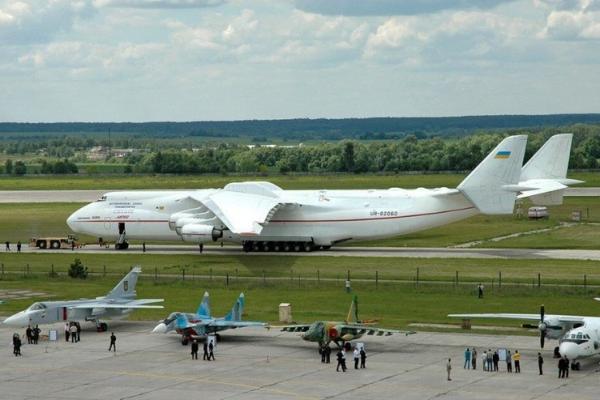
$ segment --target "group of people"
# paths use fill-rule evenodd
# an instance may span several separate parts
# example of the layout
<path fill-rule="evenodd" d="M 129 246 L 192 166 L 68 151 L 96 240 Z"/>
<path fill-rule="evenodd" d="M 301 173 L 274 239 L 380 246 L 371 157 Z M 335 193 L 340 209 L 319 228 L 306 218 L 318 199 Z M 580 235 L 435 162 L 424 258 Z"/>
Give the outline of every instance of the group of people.
<path fill-rule="evenodd" d="M 207 339 L 203 345 L 203 360 L 210 361 L 215 361 L 214 350 L 214 346 L 213 342 Z M 191 344 L 191 353 L 192 359 L 198 359 L 199 344 L 197 339 L 194 339 Z"/>
<path fill-rule="evenodd" d="M 81 327 L 79 323 L 75 322 L 70 322 L 72 323 L 66 323 L 65 326 L 65 342 L 69 342 L 70 339 L 72 343 L 75 343 L 80 341 L 81 331 Z"/>
<path fill-rule="evenodd" d="M 41 331 L 37 324 L 33 329 L 29 324 L 26 330 L 26 332 L 27 344 L 38 344 L 38 342 Z"/>
<path fill-rule="evenodd" d="M 10 243 L 11 242 L 7 241 L 5 243 L 5 250 L 6 252 L 10 252 L 11 251 L 10 247 Z M 16 247 L 17 245 L 17 252 L 21 252 L 21 249 L 22 245 L 20 241 L 18 241 Z"/>
<path fill-rule="evenodd" d="M 568 378 L 569 376 L 570 360 L 565 356 L 560 358 L 559 357 L 558 366 L 558 378 Z"/>
<path fill-rule="evenodd" d="M 484 351 L 481 357 L 483 371 L 492 372 L 498 372 L 499 370 L 500 356 L 497 350 L 492 352 L 489 348 L 487 351 Z M 506 371 L 510 373 L 513 372 L 513 362 L 514 364 L 514 373 L 521 373 L 520 366 L 521 355 L 517 349 L 512 355 L 510 350 L 506 350 L 504 361 L 506 362 Z M 467 348 L 464 353 L 464 369 L 471 369 L 476 370 L 477 365 L 478 351 L 474 348 Z M 541 363 L 543 364 L 543 359 L 541 359 Z M 538 357 L 542 357 L 540 353 Z M 540 371 L 541 373 L 541 366 Z"/>
<path fill-rule="evenodd" d="M 364 347 L 360 347 L 356 346 L 353 351 L 354 369 L 362 369 L 366 368 L 366 360 L 367 356 Z M 339 349 L 336 355 L 337 361 L 336 371 L 339 372 L 341 367 L 342 372 L 346 372 L 347 368 L 346 359 L 346 351 L 343 349 Z M 329 346 L 325 346 L 320 349 L 321 355 L 321 361 L 324 363 L 330 363 L 330 358 L 331 350 Z"/>

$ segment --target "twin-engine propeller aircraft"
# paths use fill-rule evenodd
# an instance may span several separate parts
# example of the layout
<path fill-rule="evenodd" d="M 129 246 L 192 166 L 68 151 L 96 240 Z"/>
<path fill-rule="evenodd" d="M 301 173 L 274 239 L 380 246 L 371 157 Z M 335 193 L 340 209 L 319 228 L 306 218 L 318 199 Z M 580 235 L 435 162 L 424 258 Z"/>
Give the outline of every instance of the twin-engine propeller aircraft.
<path fill-rule="evenodd" d="M 571 365 L 572 369 L 577 370 L 581 367 L 578 360 L 598 355 L 600 355 L 600 317 L 546 314 L 543 304 L 540 309 L 540 314 L 492 313 L 470 314 L 449 314 L 448 317 L 465 319 L 478 318 L 501 319 L 527 320 L 538 321 L 538 324 L 523 324 L 522 327 L 530 329 L 538 329 L 540 332 L 540 345 L 543 349 L 545 342 L 545 338 L 554 339 L 558 339 L 560 345 L 555 350 L 562 356 L 567 356 L 571 361 Z M 595 298 L 596 301 L 600 301 L 600 298 Z"/>
<path fill-rule="evenodd" d="M 182 344 L 187 345 L 190 339 L 203 338 L 207 336 L 224 330 L 256 326 L 266 326 L 264 322 L 246 321 L 242 321 L 243 310 L 245 303 L 245 295 L 241 293 L 229 313 L 224 317 L 220 318 L 216 318 L 211 315 L 209 297 L 209 293 L 205 292 L 203 299 L 199 306 L 196 314 L 177 312 L 172 313 L 162 321 L 153 329 L 153 333 L 166 333 L 174 331 L 182 335 Z"/>
<path fill-rule="evenodd" d="M 81 208 L 68 218 L 67 223 L 73 231 L 115 241 L 117 249 L 128 248 L 128 239 L 146 240 L 180 240 L 199 244 L 220 241 L 242 243 L 244 251 L 310 251 L 316 249 L 327 249 L 340 242 L 383 238 L 411 233 L 461 220 L 477 214 L 511 214 L 517 197 L 531 197 L 536 204 L 560 204 L 564 190 L 570 184 L 579 182 L 566 178 L 571 141 L 571 134 L 553 136 L 522 168 L 527 137 L 523 135 L 507 137 L 454 189 L 443 188 L 406 190 L 397 188 L 382 190 L 285 190 L 269 182 L 233 182 L 220 189 L 164 191 L 130 191 L 106 193 L 97 201 Z"/>
<path fill-rule="evenodd" d="M 141 271 L 141 267 L 134 267 L 106 296 L 89 299 L 62 301 L 52 301 L 36 302 L 26 309 L 5 319 L 4 324 L 20 327 L 32 325 L 50 324 L 63 321 L 94 321 L 99 331 L 107 331 L 107 324 L 99 319 L 123 318 L 136 309 L 148 309 L 163 308 L 163 305 L 148 305 L 154 303 L 163 302 L 163 299 L 136 299 L 136 284 Z"/>
<path fill-rule="evenodd" d="M 316 321 L 311 324 L 300 324 L 280 326 L 272 326 L 286 332 L 302 332 L 302 339 L 308 341 L 318 343 L 320 349 L 333 342 L 341 348 L 344 347 L 344 343 L 360 338 L 364 335 L 389 336 L 393 334 L 403 334 L 407 335 L 417 333 L 410 331 L 404 331 L 374 327 L 372 322 L 358 320 L 358 304 L 357 297 L 354 295 L 346 320 L 344 321 Z"/>

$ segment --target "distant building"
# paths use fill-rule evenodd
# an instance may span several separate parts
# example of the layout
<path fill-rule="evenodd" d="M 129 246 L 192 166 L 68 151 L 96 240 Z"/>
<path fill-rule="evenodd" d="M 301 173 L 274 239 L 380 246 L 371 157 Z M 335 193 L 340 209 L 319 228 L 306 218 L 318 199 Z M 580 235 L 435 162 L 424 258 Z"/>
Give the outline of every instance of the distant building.
<path fill-rule="evenodd" d="M 104 146 L 94 146 L 88 151 L 86 155 L 88 160 L 93 161 L 101 161 L 105 160 L 110 157 L 119 158 L 124 158 L 128 155 L 135 153 L 137 150 L 132 148 L 122 149 L 110 149 Z"/>

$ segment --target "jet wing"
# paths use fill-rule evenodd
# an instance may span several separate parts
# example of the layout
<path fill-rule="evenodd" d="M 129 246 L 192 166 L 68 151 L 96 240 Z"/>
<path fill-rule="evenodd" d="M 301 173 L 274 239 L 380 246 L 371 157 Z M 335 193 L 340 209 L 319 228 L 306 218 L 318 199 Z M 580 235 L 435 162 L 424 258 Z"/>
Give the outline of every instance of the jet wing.
<path fill-rule="evenodd" d="M 540 321 L 540 314 L 529 314 L 507 313 L 481 313 L 479 314 L 449 314 L 448 317 L 453 318 L 458 318 L 469 319 L 473 318 L 492 319 L 504 319 L 527 320 L 531 320 Z M 575 323 L 584 322 L 585 316 L 556 315 L 546 314 L 543 320 L 557 320 L 562 323 Z"/>
<path fill-rule="evenodd" d="M 219 320 L 210 325 L 214 325 L 220 327 L 238 328 L 245 327 L 263 327 L 267 326 L 267 324 L 262 322 L 248 321 L 231 321 Z"/>
<path fill-rule="evenodd" d="M 299 324 L 301 325 L 295 325 L 275 326 L 268 326 L 268 328 L 277 328 L 282 330 L 280 331 L 289 332 L 304 332 L 308 331 L 311 325 L 309 324 L 304 324 L 306 325 Z"/>
<path fill-rule="evenodd" d="M 393 334 L 403 334 L 407 336 L 411 334 L 417 333 L 413 331 L 406 331 L 390 329 L 373 327 L 368 325 L 360 324 L 344 324 L 340 326 L 342 330 L 352 330 L 357 332 L 357 334 L 366 335 L 385 336 L 389 336 Z"/>
<path fill-rule="evenodd" d="M 161 305 L 147 305 L 152 303 L 163 302 L 165 299 L 140 299 L 138 300 L 134 300 L 127 302 L 119 303 L 111 301 L 94 301 L 90 302 L 71 305 L 67 306 L 67 308 L 72 309 L 87 309 L 94 308 L 117 309 L 161 309 L 165 307 Z"/>

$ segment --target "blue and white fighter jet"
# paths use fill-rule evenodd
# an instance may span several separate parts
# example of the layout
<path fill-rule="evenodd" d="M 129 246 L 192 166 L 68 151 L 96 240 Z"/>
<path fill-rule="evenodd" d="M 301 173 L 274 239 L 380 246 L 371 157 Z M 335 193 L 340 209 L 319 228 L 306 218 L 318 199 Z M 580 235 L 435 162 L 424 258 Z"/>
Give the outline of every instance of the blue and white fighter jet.
<path fill-rule="evenodd" d="M 203 338 L 207 336 L 224 330 L 256 326 L 265 327 L 266 323 L 254 321 L 242 321 L 242 316 L 245 303 L 245 298 L 243 293 L 241 293 L 229 313 L 224 317 L 220 318 L 216 318 L 211 315 L 210 306 L 210 297 L 208 292 L 205 292 L 203 298 L 196 313 L 173 312 L 153 329 L 152 333 L 166 333 L 174 331 L 182 335 L 182 344 L 187 345 L 190 339 Z"/>

